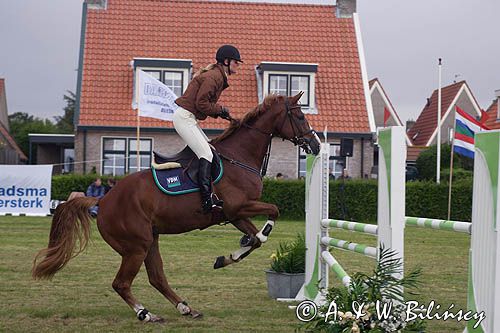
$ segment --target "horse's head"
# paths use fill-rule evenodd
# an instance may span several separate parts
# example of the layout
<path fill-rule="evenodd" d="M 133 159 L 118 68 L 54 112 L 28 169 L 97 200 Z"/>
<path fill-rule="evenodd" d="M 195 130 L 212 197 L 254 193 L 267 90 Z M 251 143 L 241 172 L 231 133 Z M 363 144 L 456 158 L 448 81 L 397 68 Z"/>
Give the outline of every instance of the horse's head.
<path fill-rule="evenodd" d="M 320 150 L 320 141 L 316 133 L 309 124 L 298 102 L 303 93 L 301 92 L 293 97 L 285 97 L 276 99 L 276 102 L 271 105 L 271 110 L 277 113 L 276 119 L 274 125 L 273 134 L 282 138 L 288 140 L 304 149 L 306 153 L 318 154 Z"/>

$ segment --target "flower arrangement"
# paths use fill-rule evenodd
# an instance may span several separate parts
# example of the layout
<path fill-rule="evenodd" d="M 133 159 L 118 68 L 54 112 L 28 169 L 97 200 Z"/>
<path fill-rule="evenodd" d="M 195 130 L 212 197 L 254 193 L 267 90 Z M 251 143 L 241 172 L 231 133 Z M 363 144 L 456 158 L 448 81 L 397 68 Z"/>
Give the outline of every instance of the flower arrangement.
<path fill-rule="evenodd" d="M 377 265 L 371 276 L 361 273 L 356 273 L 352 276 L 349 287 L 342 286 L 329 289 L 326 294 L 326 304 L 318 309 L 318 316 L 309 322 L 304 324 L 302 328 L 307 332 L 352 333 L 375 333 L 398 332 L 425 332 L 425 322 L 420 319 L 406 322 L 403 288 L 407 294 L 416 295 L 412 290 L 418 287 L 420 283 L 418 280 L 421 274 L 421 269 L 416 269 L 410 272 L 403 278 L 399 279 L 394 276 L 402 272 L 402 259 L 396 257 L 396 252 L 380 247 L 379 251 L 380 255 Z M 390 305 L 390 313 L 386 316 L 377 316 L 377 307 L 381 304 Z M 363 316 L 354 316 L 353 311 L 353 305 L 361 305 Z M 336 316 L 326 316 L 330 313 L 332 301 L 337 307 Z"/>
<path fill-rule="evenodd" d="M 276 252 L 271 255 L 271 270 L 277 273 L 305 273 L 305 257 L 306 249 L 305 238 L 303 234 L 298 234 L 295 240 L 291 242 L 280 242 Z"/>

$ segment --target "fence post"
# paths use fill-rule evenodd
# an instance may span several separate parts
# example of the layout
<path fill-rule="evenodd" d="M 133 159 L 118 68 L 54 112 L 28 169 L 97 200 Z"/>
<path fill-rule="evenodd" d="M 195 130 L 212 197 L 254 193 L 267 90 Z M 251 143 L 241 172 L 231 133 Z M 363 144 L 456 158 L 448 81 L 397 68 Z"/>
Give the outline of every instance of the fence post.
<path fill-rule="evenodd" d="M 404 127 L 398 126 L 380 129 L 378 133 L 379 156 L 378 179 L 378 205 L 377 210 L 378 232 L 378 245 L 384 245 L 385 248 L 390 248 L 396 252 L 398 257 L 403 260 L 404 256 L 404 239 L 405 217 L 405 177 L 406 147 Z M 400 273 L 397 277 L 401 278 L 404 274 Z"/>

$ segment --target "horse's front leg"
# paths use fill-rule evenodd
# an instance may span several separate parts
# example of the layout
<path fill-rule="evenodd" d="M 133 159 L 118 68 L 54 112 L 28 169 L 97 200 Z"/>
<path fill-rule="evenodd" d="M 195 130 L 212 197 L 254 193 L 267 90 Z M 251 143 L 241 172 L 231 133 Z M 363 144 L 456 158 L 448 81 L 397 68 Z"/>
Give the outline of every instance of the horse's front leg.
<path fill-rule="evenodd" d="M 240 241 L 240 249 L 237 250 L 229 255 L 229 257 L 222 256 L 218 257 L 214 265 L 214 269 L 223 267 L 239 261 L 249 255 L 252 251 L 261 246 L 262 243 L 267 241 L 268 236 L 272 230 L 274 223 L 279 215 L 279 211 L 275 205 L 265 203 L 256 201 L 252 201 L 242 207 L 238 213 L 238 219 L 231 222 L 244 234 Z M 259 232 L 249 218 L 258 215 L 268 215 L 268 220 Z"/>

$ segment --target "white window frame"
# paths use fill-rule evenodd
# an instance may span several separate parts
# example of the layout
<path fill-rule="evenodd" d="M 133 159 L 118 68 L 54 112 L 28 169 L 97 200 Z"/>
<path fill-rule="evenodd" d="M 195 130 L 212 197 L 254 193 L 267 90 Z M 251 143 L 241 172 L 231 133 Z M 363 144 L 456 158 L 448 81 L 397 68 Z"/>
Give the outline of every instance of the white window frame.
<path fill-rule="evenodd" d="M 124 175 L 128 175 L 130 173 L 129 166 L 129 160 L 130 156 L 129 149 L 129 140 L 136 140 L 137 138 L 135 137 L 119 135 L 110 135 L 106 136 L 101 136 L 100 153 L 100 174 L 104 176 L 104 139 L 120 139 L 125 140 L 125 171 Z M 154 137 L 140 137 L 140 140 L 151 140 L 151 154 L 150 159 L 153 160 L 154 142 Z M 150 165 L 146 166 L 141 165 L 141 170 L 144 170 L 150 168 Z M 112 176 L 115 176 L 114 171 Z"/>
<path fill-rule="evenodd" d="M 161 71 L 162 73 L 162 78 L 163 76 L 163 72 L 183 73 L 182 74 L 182 88 L 181 95 L 185 91 L 187 87 L 190 80 L 190 70 L 186 68 L 180 68 L 158 67 L 137 67 L 136 70 L 142 70 L 146 72 L 149 71 Z M 176 96 L 179 97 L 181 96 Z"/>
<path fill-rule="evenodd" d="M 317 114 L 318 112 L 316 105 L 315 96 L 315 79 L 316 73 L 312 72 L 278 71 L 264 71 L 263 76 L 263 82 L 264 96 L 269 95 L 270 86 L 269 88 L 270 80 L 270 75 L 288 75 L 288 91 L 292 90 L 291 89 L 291 76 L 309 76 L 309 106 L 303 106 L 302 111 L 306 114 Z"/>
<path fill-rule="evenodd" d="M 336 141 L 334 142 L 329 142 L 329 162 L 328 160 L 329 172 L 333 169 L 333 174 L 336 179 L 340 179 L 339 178 L 342 173 L 343 169 L 347 167 L 347 161 L 346 157 L 340 157 L 340 141 Z M 298 177 L 305 177 L 306 173 L 305 166 L 305 162 L 307 155 L 301 148 L 298 148 Z M 335 152 L 332 152 L 332 149 L 335 149 L 335 146 L 338 150 L 339 155 L 335 155 Z M 340 164 L 343 168 L 340 169 L 340 171 L 337 171 L 336 166 Z M 301 161 L 303 161 L 304 169 L 301 169 Z"/>

